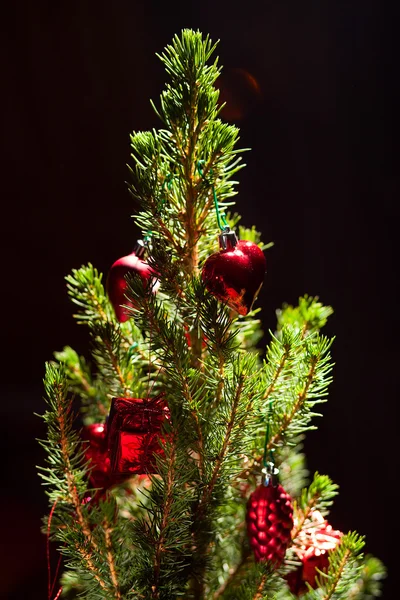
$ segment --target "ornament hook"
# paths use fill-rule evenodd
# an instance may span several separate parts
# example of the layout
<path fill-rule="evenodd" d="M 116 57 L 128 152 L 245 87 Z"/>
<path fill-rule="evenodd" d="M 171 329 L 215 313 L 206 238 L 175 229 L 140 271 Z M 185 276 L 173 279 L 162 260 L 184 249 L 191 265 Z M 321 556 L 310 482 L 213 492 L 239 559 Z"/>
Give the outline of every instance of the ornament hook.
<path fill-rule="evenodd" d="M 267 486 L 271 485 L 275 488 L 279 482 L 278 476 L 279 474 L 279 470 L 272 461 L 266 462 L 264 467 L 261 471 L 263 475 L 262 478 L 262 485 Z"/>

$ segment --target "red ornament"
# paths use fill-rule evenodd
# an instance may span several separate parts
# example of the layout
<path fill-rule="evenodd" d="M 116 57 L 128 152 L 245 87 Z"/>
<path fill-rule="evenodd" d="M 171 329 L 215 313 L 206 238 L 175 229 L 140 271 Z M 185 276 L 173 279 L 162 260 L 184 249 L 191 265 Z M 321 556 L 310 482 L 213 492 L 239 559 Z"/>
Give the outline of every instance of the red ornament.
<path fill-rule="evenodd" d="M 90 470 L 89 480 L 91 485 L 95 488 L 99 488 L 102 490 L 109 488 L 114 482 L 111 474 L 110 461 L 107 450 L 106 427 L 104 424 L 92 424 L 84 427 L 81 433 L 81 439 L 89 443 L 85 445 L 85 457 L 90 463 Z"/>
<path fill-rule="evenodd" d="M 293 511 L 290 497 L 280 484 L 274 486 L 271 482 L 267 485 L 261 484 L 256 489 L 249 497 L 246 517 L 249 542 L 254 552 L 256 562 L 271 561 L 277 566 L 281 564 L 284 558 L 286 550 L 291 538 L 291 532 L 293 525 Z"/>
<path fill-rule="evenodd" d="M 156 272 L 142 258 L 145 251 L 145 245 L 140 239 L 136 245 L 134 251 L 130 254 L 119 259 L 113 263 L 108 274 L 106 287 L 109 298 L 112 304 L 117 318 L 119 322 L 126 322 L 131 316 L 127 310 L 122 305 L 133 307 L 133 303 L 126 298 L 127 283 L 125 277 L 128 273 L 133 274 L 137 274 L 141 277 L 144 284 L 152 281 L 153 285 L 153 293 L 158 289 L 160 283 L 156 279 Z"/>
<path fill-rule="evenodd" d="M 337 546 L 343 533 L 332 528 L 319 511 L 315 510 L 311 514 L 311 522 L 301 529 L 295 540 L 293 548 L 298 557 L 302 563 L 301 567 L 296 571 L 291 573 L 287 576 L 287 580 L 292 593 L 299 595 L 308 590 L 306 583 L 315 588 L 316 584 L 317 569 L 322 571 L 328 569 L 329 563 L 329 552 Z"/>
<path fill-rule="evenodd" d="M 262 285 L 266 271 L 266 260 L 264 254 L 257 244 L 243 240 L 238 241 L 234 231 L 225 231 L 219 237 L 220 251 L 209 256 L 205 262 L 202 271 L 202 279 L 208 291 L 241 315 L 245 315 L 250 311 Z"/>
<path fill-rule="evenodd" d="M 171 417 L 163 395 L 153 399 L 129 398 L 113 398 L 108 423 L 108 433 L 107 440 L 113 476 L 119 481 L 136 474 L 146 475 L 156 472 L 156 466 L 155 455 L 162 455 L 163 451 L 159 442 L 163 439 L 160 433 L 162 425 Z"/>

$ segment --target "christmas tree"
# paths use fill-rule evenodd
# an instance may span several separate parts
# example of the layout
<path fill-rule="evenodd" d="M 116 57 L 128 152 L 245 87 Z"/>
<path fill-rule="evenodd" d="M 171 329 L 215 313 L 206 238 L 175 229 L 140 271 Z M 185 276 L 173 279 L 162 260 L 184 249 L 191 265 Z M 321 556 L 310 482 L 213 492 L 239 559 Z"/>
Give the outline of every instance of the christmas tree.
<path fill-rule="evenodd" d="M 132 156 L 128 186 L 135 204 L 134 220 L 142 235 L 132 252 L 114 262 L 105 278 L 89 263 L 66 276 L 68 293 L 76 309 L 76 322 L 87 327 L 92 351 L 90 362 L 67 346 L 46 365 L 45 379 L 47 439 L 41 442 L 47 453 L 47 466 L 40 468 L 51 507 L 43 528 L 50 542 L 55 542 L 64 566 L 59 579 L 58 568 L 49 579 L 49 597 L 137 599 L 236 599 L 287 598 L 360 600 L 380 596 L 384 567 L 377 558 L 363 554 L 364 538 L 357 533 L 336 531 L 327 520 L 338 486 L 325 474 L 308 475 L 302 445 L 305 434 L 316 427 L 319 405 L 325 401 L 332 376 L 331 340 L 320 333 L 333 309 L 320 303 L 319 298 L 301 297 L 297 306 L 286 305 L 277 311 L 277 327 L 265 349 L 258 346 L 262 336 L 257 297 L 266 272 L 265 245 L 258 230 L 240 225 L 240 215 L 233 210 L 237 172 L 243 167 L 238 128 L 221 120 L 217 81 L 220 71 L 211 40 L 197 32 L 185 29 L 159 56 L 170 79 L 155 110 L 163 124 L 158 131 L 136 132 L 131 137 Z"/>

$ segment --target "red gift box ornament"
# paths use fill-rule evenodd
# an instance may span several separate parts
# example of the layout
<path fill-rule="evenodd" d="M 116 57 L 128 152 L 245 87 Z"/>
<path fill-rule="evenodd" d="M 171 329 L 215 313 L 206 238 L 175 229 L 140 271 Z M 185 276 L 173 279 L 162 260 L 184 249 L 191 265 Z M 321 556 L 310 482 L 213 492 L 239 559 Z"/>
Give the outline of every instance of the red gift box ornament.
<path fill-rule="evenodd" d="M 105 424 L 93 424 L 83 427 L 81 434 L 81 439 L 86 442 L 84 451 L 85 457 L 89 462 L 90 473 L 89 474 L 89 481 L 92 486 L 104 490 L 110 487 L 113 483 L 113 479 L 111 474 L 110 461 L 107 448 L 106 429 Z"/>
<path fill-rule="evenodd" d="M 312 587 L 316 586 L 317 569 L 321 571 L 327 570 L 329 565 L 329 552 L 336 548 L 343 534 L 340 530 L 333 530 L 332 526 L 325 520 L 323 516 L 318 510 L 314 510 L 311 514 L 309 523 L 301 529 L 296 537 L 293 548 L 297 556 L 302 563 L 301 567 L 296 571 L 288 574 L 287 579 L 290 588 L 293 594 L 299 595 L 308 591 L 307 583 Z"/>
<path fill-rule="evenodd" d="M 107 426 L 108 431 L 107 438 L 108 449 L 111 463 L 111 471 L 116 480 L 120 481 L 136 474 L 146 475 L 156 472 L 156 455 L 163 455 L 163 449 L 159 442 L 163 440 L 161 433 L 162 425 L 171 418 L 164 396 L 161 395 L 153 399 L 129 398 L 113 398 L 111 406 L 110 414 Z"/>
<path fill-rule="evenodd" d="M 256 562 L 270 561 L 277 567 L 281 564 L 285 556 L 286 551 L 291 539 L 291 532 L 293 525 L 293 510 L 290 497 L 280 484 L 275 483 L 274 477 L 269 477 L 265 482 L 258 486 L 248 499 L 246 519 L 250 546 L 254 552 Z"/>
<path fill-rule="evenodd" d="M 250 311 L 263 283 L 266 271 L 266 261 L 263 251 L 253 242 L 237 239 L 235 232 L 228 228 L 219 235 L 220 251 L 209 256 L 205 262 L 202 271 L 202 279 L 209 292 L 240 314 L 245 315 Z"/>
<path fill-rule="evenodd" d="M 126 297 L 127 285 L 126 276 L 128 273 L 133 274 L 138 274 L 141 278 L 144 284 L 151 284 L 154 294 L 159 286 L 159 281 L 156 277 L 156 273 L 152 267 L 143 260 L 146 249 L 146 244 L 142 240 L 138 240 L 132 253 L 119 259 L 113 263 L 108 274 L 106 287 L 108 296 L 112 304 L 117 318 L 119 322 L 125 322 L 132 316 L 124 306 L 133 307 L 133 303 Z"/>

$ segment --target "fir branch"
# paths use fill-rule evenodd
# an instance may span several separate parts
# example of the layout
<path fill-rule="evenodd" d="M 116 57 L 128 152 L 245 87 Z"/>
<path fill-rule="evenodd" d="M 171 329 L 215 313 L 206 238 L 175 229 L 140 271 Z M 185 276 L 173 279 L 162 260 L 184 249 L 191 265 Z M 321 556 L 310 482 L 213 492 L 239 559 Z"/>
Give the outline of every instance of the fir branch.
<path fill-rule="evenodd" d="M 253 431 L 251 422 L 253 413 L 253 405 L 258 394 L 257 378 L 253 374 L 255 359 L 253 355 L 239 355 L 234 362 L 230 364 L 226 374 L 222 400 L 219 406 L 215 408 L 215 413 L 211 412 L 207 420 L 210 425 L 206 430 L 207 479 L 204 485 L 194 517 L 196 525 L 196 546 L 198 555 L 210 560 L 210 548 L 214 543 L 223 521 L 219 522 L 218 517 L 218 507 L 223 503 L 226 507 L 227 497 L 225 489 L 241 466 L 243 457 L 250 452 Z M 202 575 L 201 582 L 198 586 L 196 598 L 203 598 L 206 579 Z"/>
<path fill-rule="evenodd" d="M 198 454 L 198 465 L 200 473 L 204 474 L 204 447 L 203 434 L 197 407 L 197 399 L 203 391 L 203 385 L 200 380 L 201 373 L 193 370 L 188 378 L 189 362 L 190 358 L 186 338 L 182 330 L 178 330 L 175 323 L 168 323 L 162 305 L 152 296 L 144 295 L 140 281 L 131 280 L 128 285 L 129 291 L 137 302 L 139 308 L 136 312 L 136 319 L 151 328 L 152 334 L 150 344 L 153 351 L 159 358 L 163 367 L 163 375 L 170 378 L 169 384 L 176 383 L 175 393 L 179 389 L 179 394 L 186 404 L 192 418 L 197 436 L 196 447 Z"/>
<path fill-rule="evenodd" d="M 295 386 L 292 390 L 298 390 L 292 400 L 287 400 L 286 405 L 274 406 L 272 434 L 267 445 L 267 450 L 272 450 L 284 440 L 288 442 L 289 436 L 296 436 L 312 428 L 308 423 L 313 416 L 321 416 L 311 411 L 314 405 L 325 401 L 326 389 L 331 381 L 330 372 L 332 368 L 329 351 L 332 341 L 315 334 L 303 339 L 305 352 L 303 357 L 305 373 L 301 375 L 298 382 L 294 380 Z"/>
<path fill-rule="evenodd" d="M 104 323 L 96 322 L 90 322 L 90 331 L 92 339 L 92 354 L 103 379 L 107 384 L 111 392 L 115 396 L 131 396 L 131 388 L 134 381 L 134 371 L 127 355 L 122 336 L 121 329 L 117 324 L 108 321 Z"/>
<path fill-rule="evenodd" d="M 258 587 L 256 592 L 253 597 L 253 600 L 262 600 L 262 598 L 264 598 L 263 590 L 264 591 L 267 579 L 266 574 L 262 575 L 261 580 Z"/>
<path fill-rule="evenodd" d="M 220 597 L 224 600 L 252 600 L 266 598 L 268 591 L 276 585 L 275 578 L 270 564 L 266 563 L 257 563 L 245 561 L 238 571 L 238 575 L 230 583 Z"/>
<path fill-rule="evenodd" d="M 111 537 L 111 533 L 112 529 L 108 520 L 105 520 L 104 525 L 103 523 L 107 558 L 111 579 L 114 588 L 114 592 L 116 600 L 121 600 L 121 597 L 117 575 L 114 557 L 114 551 L 112 542 Z"/>
<path fill-rule="evenodd" d="M 109 402 L 99 385 L 94 382 L 90 370 L 89 366 L 83 356 L 79 356 L 75 350 L 68 346 L 65 346 L 62 351 L 54 353 L 56 360 L 65 365 L 65 371 L 68 381 L 68 385 L 69 391 L 80 396 L 82 403 L 81 411 L 85 414 L 85 423 L 103 421 L 108 414 L 109 410 Z"/>
<path fill-rule="evenodd" d="M 166 531 L 169 521 L 171 508 L 174 498 L 175 471 L 176 457 L 176 444 L 174 439 L 172 437 L 170 444 L 167 462 L 167 475 L 166 488 L 164 492 L 164 497 L 162 507 L 161 505 L 162 518 L 155 545 L 154 560 L 154 582 L 152 586 L 152 597 L 158 600 L 159 596 L 159 584 L 162 556 L 165 551 Z"/>
<path fill-rule="evenodd" d="M 94 556 L 101 557 L 101 549 L 93 533 L 87 516 L 87 512 L 82 503 L 82 498 L 87 489 L 86 477 L 87 469 L 86 463 L 79 438 L 73 427 L 72 401 L 68 396 L 68 386 L 64 366 L 47 363 L 44 381 L 47 403 L 49 408 L 43 416 L 48 428 L 48 440 L 40 442 L 47 452 L 51 468 L 40 468 L 42 479 L 54 489 L 47 491 L 51 501 L 61 500 L 61 504 L 59 516 L 63 519 L 65 527 L 56 527 L 56 535 L 60 541 L 66 542 L 61 551 L 68 554 L 75 551 L 84 566 L 92 575 L 102 589 L 109 592 L 109 588 L 96 564 Z M 73 513 L 68 512 L 68 506 L 72 507 Z M 120 599 L 119 595 L 113 594 L 113 598 Z"/>
<path fill-rule="evenodd" d="M 46 484 L 50 488 L 47 492 L 52 503 L 60 500 L 79 504 L 78 513 L 81 509 L 79 498 L 86 490 L 86 486 L 83 453 L 80 448 L 80 441 L 73 427 L 72 401 L 68 394 L 68 385 L 64 366 L 46 363 L 44 383 L 48 410 L 44 413 L 43 418 L 47 426 L 48 435 L 47 440 L 40 441 L 47 454 L 47 461 L 52 466 L 48 468 L 38 467 Z"/>
<path fill-rule="evenodd" d="M 320 474 L 316 472 L 313 480 L 309 487 L 303 489 L 300 498 L 294 505 L 295 525 L 291 533 L 292 541 L 294 542 L 313 510 L 319 510 L 324 517 L 328 513 L 328 509 L 331 505 L 334 497 L 338 494 L 338 485 L 334 483 L 328 476 Z"/>
<path fill-rule="evenodd" d="M 298 498 L 301 494 L 303 488 L 307 486 L 309 472 L 306 466 L 306 457 L 302 450 L 303 446 L 302 441 L 305 435 L 301 435 L 295 441 L 293 446 L 281 446 L 275 454 L 275 460 L 279 467 L 279 475 L 280 483 L 292 498 Z"/>
<path fill-rule="evenodd" d="M 78 311 L 74 316 L 78 323 L 84 324 L 90 321 L 99 321 L 106 322 L 110 320 L 111 308 L 102 283 L 102 276 L 90 262 L 89 264 L 78 269 L 73 269 L 72 274 L 65 277 L 68 293 L 73 303 L 78 307 Z"/>
<path fill-rule="evenodd" d="M 225 593 L 226 589 L 230 587 L 234 581 L 237 581 L 237 575 L 242 571 L 243 567 L 248 561 L 250 555 L 249 551 L 243 551 L 241 559 L 230 574 L 229 576 L 220 587 L 213 595 L 213 600 L 216 600 L 221 597 Z"/>
<path fill-rule="evenodd" d="M 290 356 L 293 355 L 293 351 L 296 351 L 296 341 L 293 345 L 289 340 L 283 342 L 281 348 L 281 354 L 276 363 L 275 345 L 271 345 L 267 354 L 268 359 L 268 366 L 272 367 L 273 371 L 270 375 L 270 381 L 263 397 L 264 402 L 268 400 L 271 394 L 275 391 L 276 385 L 279 379 Z"/>
<path fill-rule="evenodd" d="M 319 297 L 311 297 L 307 295 L 299 298 L 299 302 L 297 308 L 284 303 L 282 309 L 276 310 L 278 324 L 277 328 L 279 333 L 286 325 L 300 330 L 303 336 L 317 332 L 326 325 L 327 320 L 333 313 L 333 309 L 329 306 L 325 306 L 319 302 Z"/>
<path fill-rule="evenodd" d="M 196 468 L 188 453 L 184 428 L 185 418 L 176 414 L 176 423 L 166 425 L 164 448 L 165 457 L 157 459 L 157 475 L 152 477 L 151 487 L 144 493 L 146 501 L 145 514 L 136 518 L 131 525 L 131 537 L 137 548 L 133 567 L 138 590 L 146 598 L 157 598 L 164 600 L 181 596 L 186 586 L 193 553 L 191 530 L 192 521 L 190 515 L 194 497 L 194 490 L 190 483 L 196 475 Z"/>
<path fill-rule="evenodd" d="M 362 565 L 359 560 L 362 558 L 361 551 L 364 545 L 364 538 L 354 532 L 350 532 L 341 538 L 340 542 L 335 549 L 330 552 L 329 557 L 329 568 L 327 573 L 320 572 L 320 575 L 316 577 L 316 582 L 321 591 L 318 594 L 318 599 L 327 600 L 343 600 L 348 598 L 348 594 L 354 582 L 359 576 L 362 570 Z M 310 596 L 310 592 L 305 596 L 305 600 L 310 600 L 317 597 L 314 592 Z"/>
<path fill-rule="evenodd" d="M 371 555 L 367 555 L 364 559 L 359 577 L 351 588 L 348 594 L 348 600 L 371 600 L 374 598 L 382 596 L 382 586 L 383 580 L 386 576 L 386 569 L 382 562 L 377 558 Z"/>
<path fill-rule="evenodd" d="M 244 373 L 241 373 L 238 378 L 236 390 L 230 411 L 230 417 L 227 423 L 225 435 L 222 444 L 221 449 L 215 461 L 213 470 L 209 482 L 205 487 L 202 494 L 197 511 L 199 518 L 204 514 L 205 508 L 211 497 L 222 467 L 223 463 L 226 458 L 231 440 L 232 433 L 235 426 L 237 425 L 236 420 L 238 410 L 245 383 L 245 377 Z"/>

